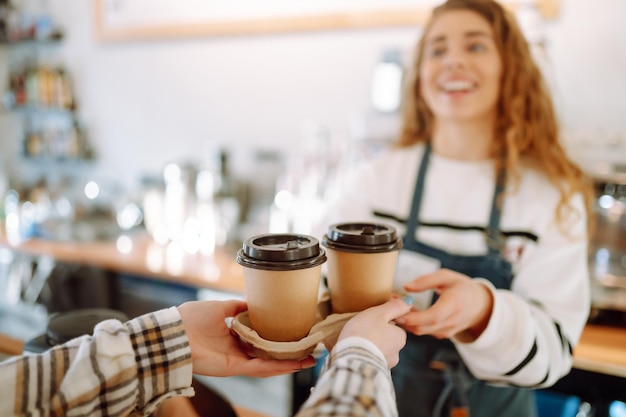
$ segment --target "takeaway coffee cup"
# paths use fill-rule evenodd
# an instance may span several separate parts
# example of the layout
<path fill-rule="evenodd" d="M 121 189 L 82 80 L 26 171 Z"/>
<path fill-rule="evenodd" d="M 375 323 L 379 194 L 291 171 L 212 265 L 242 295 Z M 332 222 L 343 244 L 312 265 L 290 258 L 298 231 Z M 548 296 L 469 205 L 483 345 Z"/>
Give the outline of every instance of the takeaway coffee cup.
<path fill-rule="evenodd" d="M 394 281 L 395 269 L 399 250 L 402 246 L 402 241 L 397 236 L 395 228 L 387 225 L 375 223 L 342 223 L 331 225 L 321 243 L 325 246 L 328 259 L 327 268 L 327 278 L 333 313 L 357 312 L 376 305 L 382 304 L 390 299 Z"/>
<path fill-rule="evenodd" d="M 325 252 L 315 237 L 298 234 L 264 234 L 247 239 L 237 254 L 237 262 L 243 266 L 243 270 L 250 325 L 263 339 L 280 342 L 297 341 L 307 336 L 317 319 L 317 307 L 322 265 L 326 260 Z"/>

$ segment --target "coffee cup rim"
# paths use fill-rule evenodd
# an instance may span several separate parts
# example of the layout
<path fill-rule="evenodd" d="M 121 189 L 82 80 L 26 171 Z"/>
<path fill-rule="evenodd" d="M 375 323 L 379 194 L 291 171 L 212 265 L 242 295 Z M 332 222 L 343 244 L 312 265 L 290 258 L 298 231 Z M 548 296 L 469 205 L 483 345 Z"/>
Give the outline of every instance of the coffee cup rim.
<path fill-rule="evenodd" d="M 346 223 L 336 223 L 329 226 L 327 234 L 325 234 L 322 240 L 322 245 L 330 249 L 349 252 L 368 253 L 388 252 L 399 250 L 404 246 L 402 240 L 397 236 L 396 229 L 389 225 L 383 223 L 363 222 L 348 222 Z"/>
<path fill-rule="evenodd" d="M 298 260 L 279 262 L 256 259 L 247 256 L 241 248 L 237 253 L 237 257 L 236 259 L 237 263 L 245 267 L 255 269 L 275 271 L 287 271 L 305 269 L 316 267 L 322 265 L 327 259 L 326 254 L 323 248 L 319 248 L 319 255 L 312 257 Z"/>

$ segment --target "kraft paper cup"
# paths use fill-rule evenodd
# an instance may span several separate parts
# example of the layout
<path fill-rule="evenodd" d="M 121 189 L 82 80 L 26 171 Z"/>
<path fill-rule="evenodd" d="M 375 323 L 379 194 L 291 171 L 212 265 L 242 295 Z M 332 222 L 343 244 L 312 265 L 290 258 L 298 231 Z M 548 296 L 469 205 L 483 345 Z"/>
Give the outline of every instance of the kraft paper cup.
<path fill-rule="evenodd" d="M 329 289 L 333 313 L 340 313 L 357 312 L 388 301 L 391 297 L 394 281 L 395 271 L 399 250 L 402 246 L 402 241 L 397 236 L 395 228 L 387 225 L 376 223 L 341 223 L 330 226 L 327 235 L 325 235 L 322 243 L 325 248 L 328 260 L 327 267 L 327 281 Z"/>
<path fill-rule="evenodd" d="M 288 342 L 297 341 L 307 336 L 317 319 L 317 309 L 319 288 L 321 279 L 321 266 L 326 260 L 325 252 L 319 245 L 318 240 L 310 236 L 294 234 L 267 234 L 253 237 L 245 241 L 237 256 L 237 261 L 243 268 L 246 297 L 251 328 L 263 339 L 279 342 Z"/>

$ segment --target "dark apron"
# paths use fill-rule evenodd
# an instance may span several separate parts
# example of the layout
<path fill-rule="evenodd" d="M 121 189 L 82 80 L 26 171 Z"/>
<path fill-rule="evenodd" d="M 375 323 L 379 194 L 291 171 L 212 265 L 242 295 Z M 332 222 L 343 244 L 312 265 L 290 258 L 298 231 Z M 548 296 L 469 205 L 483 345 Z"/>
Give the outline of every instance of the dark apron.
<path fill-rule="evenodd" d="M 536 417 L 536 411 L 533 390 L 506 386 L 500 387 L 489 385 L 470 374 L 451 341 L 447 339 L 440 340 L 431 336 L 416 336 L 409 333 L 406 347 L 400 352 L 400 364 L 391 370 L 397 397 L 399 417 L 442 417 L 447 416 L 498 417 Z M 498 289 L 510 289 L 512 277 L 512 265 L 501 257 L 502 242 L 499 234 L 500 212 L 497 201 L 504 188 L 503 177 L 496 181 L 488 228 L 486 235 L 488 250 L 486 255 L 472 256 L 455 255 L 417 241 L 416 233 L 427 167 L 430 155 L 430 146 L 426 145 L 418 175 L 405 237 L 403 250 L 410 250 L 440 260 L 442 268 L 453 270 L 469 276 L 486 278 Z"/>

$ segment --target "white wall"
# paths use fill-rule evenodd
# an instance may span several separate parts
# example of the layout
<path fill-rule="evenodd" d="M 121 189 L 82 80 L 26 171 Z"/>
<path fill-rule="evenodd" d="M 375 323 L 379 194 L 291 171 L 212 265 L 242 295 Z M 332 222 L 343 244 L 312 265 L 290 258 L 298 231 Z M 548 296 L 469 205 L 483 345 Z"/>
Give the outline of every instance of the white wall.
<path fill-rule="evenodd" d="M 329 126 L 337 137 L 347 137 L 351 121 L 369 114 L 369 85 L 372 68 L 383 48 L 392 47 L 410 52 L 419 34 L 419 28 L 347 30 L 256 36 L 240 36 L 100 43 L 95 40 L 91 0 L 52 0 L 53 9 L 67 32 L 61 54 L 74 79 L 81 115 L 99 157 L 92 173 L 132 184 L 142 172 L 159 170 L 169 161 L 197 157 L 205 141 L 212 139 L 222 141 L 240 154 L 247 148 L 293 148 L 298 146 L 305 121 L 312 120 Z M 561 0 L 560 16 L 547 25 L 548 47 L 557 88 L 557 101 L 564 125 L 569 129 L 596 131 L 600 128 L 626 131 L 626 2 L 622 0 Z M 4 150 L 9 148 L 6 123 L 0 124 Z"/>
<path fill-rule="evenodd" d="M 562 7 L 559 19 L 552 24 L 549 30 L 549 49 L 553 62 L 559 90 L 559 97 L 564 124 L 569 127 L 592 128 L 626 128 L 626 119 L 624 115 L 626 107 L 626 2 L 619 0 L 603 0 L 596 2 L 581 0 L 561 0 Z"/>

